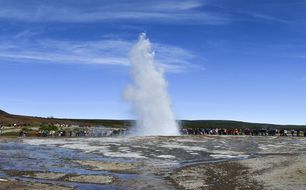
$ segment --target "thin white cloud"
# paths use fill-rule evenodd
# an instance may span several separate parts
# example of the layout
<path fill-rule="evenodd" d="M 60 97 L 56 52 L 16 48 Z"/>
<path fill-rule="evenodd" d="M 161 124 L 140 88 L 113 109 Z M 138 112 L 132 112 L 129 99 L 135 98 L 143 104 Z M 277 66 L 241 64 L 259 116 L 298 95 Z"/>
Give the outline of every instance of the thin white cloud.
<path fill-rule="evenodd" d="M 120 40 L 87 41 L 83 42 L 75 41 L 42 40 L 30 41 L 26 40 L 12 40 L 8 41 L 0 41 L 0 64 L 7 62 L 30 63 L 42 63 L 65 64 L 85 64 L 106 65 L 129 66 L 128 54 L 134 42 L 130 41 Z M 194 67 L 192 60 L 196 57 L 189 51 L 179 47 L 162 44 L 153 44 L 154 48 L 156 51 L 156 62 L 169 72 L 182 72 Z"/>
<path fill-rule="evenodd" d="M 161 3 L 155 3 L 151 6 L 153 10 L 170 10 L 174 11 L 187 10 L 198 8 L 204 6 L 204 5 L 203 1 L 196 1 L 192 0 L 184 1 L 171 0 L 173 1 L 167 0 L 169 1 L 165 0 Z"/>
<path fill-rule="evenodd" d="M 286 19 L 271 15 L 261 13 L 257 12 L 240 11 L 238 12 L 241 13 L 245 15 L 247 17 L 243 19 L 250 20 L 250 18 L 253 22 L 254 19 L 258 21 L 275 22 L 286 24 L 290 23 L 292 21 L 290 21 Z"/>
<path fill-rule="evenodd" d="M 256 13 L 252 13 L 254 14 L 251 14 L 251 16 L 258 19 L 270 21 L 274 22 L 287 23 L 290 21 L 284 19 L 275 17 L 270 15 Z"/>
<path fill-rule="evenodd" d="M 33 31 L 28 29 L 23 31 L 22 31 L 16 34 L 14 37 L 16 39 L 28 38 L 36 35 L 40 33 L 41 32 L 35 31 Z"/>
<path fill-rule="evenodd" d="M 79 0 L 77 4 L 76 2 L 71 0 L 67 0 L 62 3 L 58 3 L 57 1 L 49 1 L 48 4 L 43 4 L 43 2 L 30 0 L 29 3 L 22 5 L 20 1 L 10 0 L 13 2 L 7 3 L 10 1 L 0 1 L 0 19 L 4 19 L 31 22 L 103 22 L 115 20 L 118 21 L 144 22 L 173 23 L 186 25 L 187 24 L 224 24 L 229 22 L 229 18 L 225 15 L 200 10 L 198 9 L 204 6 L 203 1 L 197 0 L 184 0 L 180 1 L 170 0 L 142 1 L 133 1 L 131 2 L 119 0 L 115 2 L 110 3 L 110 1 L 93 1 L 89 2 L 84 0 Z"/>

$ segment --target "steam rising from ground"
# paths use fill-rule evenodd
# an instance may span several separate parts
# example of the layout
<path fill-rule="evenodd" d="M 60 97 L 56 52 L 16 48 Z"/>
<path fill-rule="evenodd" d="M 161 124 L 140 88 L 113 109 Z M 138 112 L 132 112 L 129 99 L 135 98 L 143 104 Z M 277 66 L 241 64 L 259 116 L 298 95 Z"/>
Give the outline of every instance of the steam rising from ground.
<path fill-rule="evenodd" d="M 130 53 L 130 60 L 132 68 L 131 72 L 134 83 L 127 88 L 125 92 L 125 99 L 131 102 L 133 110 L 137 117 L 136 135 L 178 135 L 178 127 L 171 109 L 170 99 L 167 92 L 167 83 L 164 78 L 162 69 L 156 66 L 154 62 L 154 52 L 152 51 L 151 44 L 144 33 L 139 36 L 139 40 L 133 47 Z"/>

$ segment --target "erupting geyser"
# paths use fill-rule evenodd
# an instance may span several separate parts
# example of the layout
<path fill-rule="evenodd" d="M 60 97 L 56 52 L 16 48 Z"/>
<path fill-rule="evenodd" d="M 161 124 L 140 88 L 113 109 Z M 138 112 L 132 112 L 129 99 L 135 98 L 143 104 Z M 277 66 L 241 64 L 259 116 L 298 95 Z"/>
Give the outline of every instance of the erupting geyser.
<path fill-rule="evenodd" d="M 170 99 L 167 92 L 167 83 L 163 75 L 163 70 L 154 63 L 154 52 L 152 51 L 151 44 L 144 33 L 139 36 L 139 40 L 133 47 L 130 53 L 131 70 L 132 78 L 135 83 L 131 85 L 126 89 L 125 96 L 126 100 L 131 102 L 133 110 L 137 117 L 137 125 L 135 129 L 135 135 L 144 135 L 148 136 L 155 135 L 179 135 L 177 123 L 171 110 Z"/>

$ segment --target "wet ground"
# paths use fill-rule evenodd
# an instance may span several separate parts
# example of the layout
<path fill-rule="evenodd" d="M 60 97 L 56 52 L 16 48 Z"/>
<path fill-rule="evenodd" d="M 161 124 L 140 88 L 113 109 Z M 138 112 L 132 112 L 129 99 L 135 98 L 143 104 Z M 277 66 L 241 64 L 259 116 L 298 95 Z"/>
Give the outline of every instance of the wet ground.
<path fill-rule="evenodd" d="M 306 189 L 306 137 L 262 137 L 240 136 L 179 136 L 177 137 L 127 137 L 105 138 L 50 138 L 28 139 L 0 139 L 0 190 L 17 189 L 64 189 L 78 189 L 82 190 L 105 189 L 222 189 L 226 190 L 239 189 Z"/>

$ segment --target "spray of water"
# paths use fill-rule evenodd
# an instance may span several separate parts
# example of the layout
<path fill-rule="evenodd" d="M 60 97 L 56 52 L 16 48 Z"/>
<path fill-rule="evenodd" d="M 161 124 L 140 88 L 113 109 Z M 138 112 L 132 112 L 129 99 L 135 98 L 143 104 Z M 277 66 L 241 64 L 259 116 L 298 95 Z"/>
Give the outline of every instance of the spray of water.
<path fill-rule="evenodd" d="M 131 70 L 132 78 L 134 83 L 128 86 L 125 92 L 125 99 L 131 102 L 133 110 L 137 117 L 137 121 L 135 130 L 135 134 L 148 136 L 155 135 L 178 135 L 178 127 L 171 109 L 170 99 L 167 92 L 167 83 L 163 75 L 163 70 L 154 63 L 154 52 L 152 51 L 151 44 L 144 33 L 142 33 L 139 38 L 138 42 L 132 47 L 130 54 Z"/>

